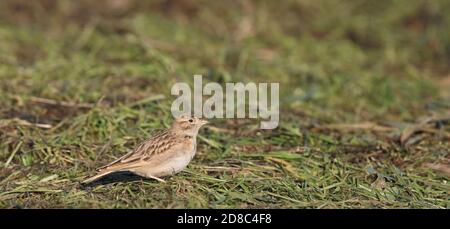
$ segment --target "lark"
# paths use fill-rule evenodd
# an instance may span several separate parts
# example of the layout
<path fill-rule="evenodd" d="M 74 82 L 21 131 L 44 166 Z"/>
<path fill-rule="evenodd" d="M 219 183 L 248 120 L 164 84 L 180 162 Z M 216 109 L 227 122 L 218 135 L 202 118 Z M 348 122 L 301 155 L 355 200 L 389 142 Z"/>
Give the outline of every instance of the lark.
<path fill-rule="evenodd" d="M 196 139 L 200 128 L 209 122 L 195 117 L 183 116 L 176 118 L 171 127 L 154 135 L 137 146 L 137 147 L 118 159 L 104 166 L 97 169 L 97 174 L 83 181 L 84 184 L 89 183 L 109 174 L 116 172 L 128 171 L 143 177 L 154 179 L 162 182 L 166 182 L 161 178 L 172 175 L 184 170 L 196 154 Z"/>

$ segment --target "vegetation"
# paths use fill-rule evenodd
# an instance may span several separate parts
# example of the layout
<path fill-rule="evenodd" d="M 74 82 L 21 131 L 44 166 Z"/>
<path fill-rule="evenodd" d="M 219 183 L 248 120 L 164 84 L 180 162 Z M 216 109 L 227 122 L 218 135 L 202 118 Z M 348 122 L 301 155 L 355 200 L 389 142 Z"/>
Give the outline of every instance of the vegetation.
<path fill-rule="evenodd" d="M 95 1 L 22 1 L 2 0 L 0 8 L 0 207 L 5 208 L 449 208 L 450 147 L 450 2 L 445 0 L 423 1 L 398 0 L 394 1 L 176 1 L 149 1 L 117 0 Z M 175 82 L 184 81 L 192 84 L 193 74 L 202 74 L 205 82 L 280 82 L 281 123 L 277 130 L 265 131 L 258 128 L 259 121 L 250 119 L 210 120 L 212 124 L 201 131 L 197 155 L 186 171 L 167 179 L 166 184 L 144 179 L 116 182 L 83 188 L 78 184 L 98 167 L 122 155 L 157 129 L 169 127 L 171 121 L 170 106 L 175 97 L 170 95 L 170 88 Z"/>

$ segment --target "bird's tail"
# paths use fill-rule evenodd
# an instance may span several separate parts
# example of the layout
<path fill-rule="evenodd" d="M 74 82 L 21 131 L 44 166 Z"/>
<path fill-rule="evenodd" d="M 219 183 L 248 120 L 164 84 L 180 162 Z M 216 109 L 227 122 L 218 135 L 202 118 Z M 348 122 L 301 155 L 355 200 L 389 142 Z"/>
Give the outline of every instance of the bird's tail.
<path fill-rule="evenodd" d="M 100 178 L 113 172 L 115 171 L 109 170 L 104 170 L 106 171 L 102 171 L 91 177 L 83 181 L 82 184 L 85 184 L 90 183 Z"/>

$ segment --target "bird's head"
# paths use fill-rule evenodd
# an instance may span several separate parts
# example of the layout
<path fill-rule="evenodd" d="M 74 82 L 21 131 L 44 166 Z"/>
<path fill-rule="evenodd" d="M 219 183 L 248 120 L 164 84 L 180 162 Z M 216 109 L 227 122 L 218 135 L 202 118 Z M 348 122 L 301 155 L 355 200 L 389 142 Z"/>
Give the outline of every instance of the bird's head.
<path fill-rule="evenodd" d="M 206 120 L 203 120 L 196 117 L 186 116 L 187 115 L 182 115 L 175 119 L 175 120 L 172 125 L 171 130 L 177 133 L 181 133 L 186 135 L 193 136 L 197 135 L 198 132 L 200 128 L 204 125 L 208 123 Z"/>

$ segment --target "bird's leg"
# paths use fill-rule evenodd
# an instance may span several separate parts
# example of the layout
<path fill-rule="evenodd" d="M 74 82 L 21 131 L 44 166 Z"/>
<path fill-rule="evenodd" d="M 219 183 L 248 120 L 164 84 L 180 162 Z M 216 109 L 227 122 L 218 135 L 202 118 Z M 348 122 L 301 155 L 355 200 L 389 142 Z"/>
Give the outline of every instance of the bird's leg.
<path fill-rule="evenodd" d="M 166 183 L 166 181 L 162 179 L 155 176 L 149 175 L 147 175 L 148 177 L 156 180 L 163 183 Z"/>

